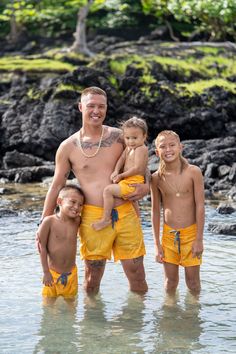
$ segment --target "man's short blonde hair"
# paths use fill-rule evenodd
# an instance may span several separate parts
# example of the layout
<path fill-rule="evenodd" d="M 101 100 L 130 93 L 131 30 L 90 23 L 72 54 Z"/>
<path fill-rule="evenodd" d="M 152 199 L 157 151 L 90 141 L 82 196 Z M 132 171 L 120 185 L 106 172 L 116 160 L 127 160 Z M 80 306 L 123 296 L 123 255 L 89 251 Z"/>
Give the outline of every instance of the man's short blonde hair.
<path fill-rule="evenodd" d="M 81 93 L 81 98 L 90 94 L 94 94 L 101 95 L 105 97 L 107 100 L 107 95 L 105 91 L 100 88 L 95 86 L 90 86 L 92 87 L 85 88 Z"/>

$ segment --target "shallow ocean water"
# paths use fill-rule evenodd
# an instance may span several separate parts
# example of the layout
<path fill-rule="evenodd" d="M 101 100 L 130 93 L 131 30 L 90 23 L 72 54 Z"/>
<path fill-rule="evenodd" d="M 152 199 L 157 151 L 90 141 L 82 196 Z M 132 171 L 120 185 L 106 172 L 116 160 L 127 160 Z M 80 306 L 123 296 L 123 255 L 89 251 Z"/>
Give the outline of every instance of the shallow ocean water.
<path fill-rule="evenodd" d="M 6 198 L 1 197 L 0 207 L 18 210 L 18 215 L 0 217 L 0 258 L 1 280 L 0 303 L 0 353 L 50 353 L 119 354 L 154 353 L 158 354 L 181 353 L 203 353 L 236 353 L 236 284 L 235 280 L 236 258 L 236 236 L 215 235 L 206 230 L 209 221 L 233 222 L 236 213 L 226 216 L 219 215 L 215 210 L 214 206 L 207 202 L 206 211 L 205 250 L 201 270 L 202 290 L 198 301 L 191 296 L 185 286 L 183 269 L 180 269 L 180 280 L 179 289 L 174 301 L 167 297 L 163 288 L 163 271 L 162 266 L 154 262 L 154 252 L 148 204 L 142 207 L 142 220 L 147 254 L 145 258 L 146 273 L 149 290 L 147 294 L 142 297 L 129 292 L 127 282 L 120 264 L 109 261 L 102 281 L 99 295 L 93 298 L 87 297 L 83 290 L 83 262 L 77 256 L 77 263 L 79 271 L 79 293 L 76 303 L 70 305 L 60 298 L 51 306 L 43 304 L 41 293 L 42 271 L 34 240 L 45 188 L 40 185 L 8 186 L 13 192 Z"/>

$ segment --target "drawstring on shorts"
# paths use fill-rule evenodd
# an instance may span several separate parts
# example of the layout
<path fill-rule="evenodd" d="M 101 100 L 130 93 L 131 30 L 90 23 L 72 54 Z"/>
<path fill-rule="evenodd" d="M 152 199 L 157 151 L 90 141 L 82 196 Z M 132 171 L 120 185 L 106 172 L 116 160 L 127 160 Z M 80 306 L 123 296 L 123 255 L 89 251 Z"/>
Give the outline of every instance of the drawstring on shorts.
<path fill-rule="evenodd" d="M 173 230 L 169 232 L 172 233 L 173 233 L 175 237 L 174 238 L 174 245 L 176 245 L 177 243 L 178 247 L 178 253 L 180 254 L 181 247 L 180 242 L 180 231 L 176 230 Z"/>
<path fill-rule="evenodd" d="M 57 280 L 57 284 L 61 282 L 62 285 L 64 285 L 64 288 L 66 286 L 68 281 L 68 276 L 72 273 L 70 272 L 66 273 L 63 273 L 59 276 Z"/>
<path fill-rule="evenodd" d="M 118 211 L 116 209 L 112 209 L 111 213 L 112 227 L 114 229 L 115 222 L 119 221 L 118 220 Z"/>

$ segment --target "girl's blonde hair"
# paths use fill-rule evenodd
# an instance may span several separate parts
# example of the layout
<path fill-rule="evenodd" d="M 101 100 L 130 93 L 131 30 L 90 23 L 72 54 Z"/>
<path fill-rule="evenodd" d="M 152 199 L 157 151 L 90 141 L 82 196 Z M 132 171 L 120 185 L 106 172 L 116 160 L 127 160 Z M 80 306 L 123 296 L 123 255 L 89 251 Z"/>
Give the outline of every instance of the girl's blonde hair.
<path fill-rule="evenodd" d="M 135 127 L 136 128 L 140 128 L 143 132 L 144 135 L 147 135 L 148 129 L 148 127 L 146 121 L 142 119 L 135 116 L 134 116 L 129 119 L 125 121 L 121 122 L 120 126 L 123 131 L 124 131 L 125 128 L 131 128 Z"/>
<path fill-rule="evenodd" d="M 179 135 L 175 132 L 171 130 L 162 130 L 157 136 L 155 140 L 155 145 L 157 149 L 158 147 L 160 142 L 160 138 L 164 136 L 167 137 L 169 136 L 174 137 L 180 144 L 180 139 Z M 165 174 L 166 170 L 166 166 L 165 161 L 160 158 L 160 161 L 158 169 L 158 174 L 160 177 L 161 179 Z M 181 164 L 181 174 L 183 170 L 183 169 L 187 167 L 188 163 L 188 161 L 183 157 L 181 151 L 179 155 L 179 156 Z"/>

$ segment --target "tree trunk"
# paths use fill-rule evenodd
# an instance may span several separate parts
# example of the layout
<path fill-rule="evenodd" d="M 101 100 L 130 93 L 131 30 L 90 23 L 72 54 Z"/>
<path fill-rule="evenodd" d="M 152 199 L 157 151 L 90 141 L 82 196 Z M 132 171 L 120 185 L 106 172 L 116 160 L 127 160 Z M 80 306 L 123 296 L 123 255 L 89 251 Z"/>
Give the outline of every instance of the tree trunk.
<path fill-rule="evenodd" d="M 7 40 L 11 43 L 15 44 L 16 43 L 20 40 L 21 37 L 23 32 L 24 32 L 24 26 L 16 21 L 15 15 L 13 12 L 10 21 L 10 32 L 7 36 Z"/>
<path fill-rule="evenodd" d="M 179 42 L 179 38 L 177 38 L 174 34 L 173 29 L 170 23 L 168 23 L 170 22 L 166 20 L 165 22 L 169 32 L 171 39 L 175 41 L 175 42 Z"/>
<path fill-rule="evenodd" d="M 70 49 L 72 51 L 77 53 L 81 53 L 87 56 L 93 56 L 94 54 L 89 50 L 87 46 L 86 33 L 86 20 L 91 6 L 94 1 L 95 0 L 88 0 L 87 5 L 81 7 L 78 13 L 78 18 L 76 27 L 76 31 L 74 34 L 75 40 L 73 44 Z"/>

